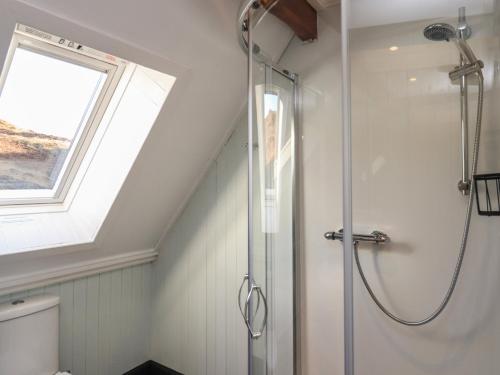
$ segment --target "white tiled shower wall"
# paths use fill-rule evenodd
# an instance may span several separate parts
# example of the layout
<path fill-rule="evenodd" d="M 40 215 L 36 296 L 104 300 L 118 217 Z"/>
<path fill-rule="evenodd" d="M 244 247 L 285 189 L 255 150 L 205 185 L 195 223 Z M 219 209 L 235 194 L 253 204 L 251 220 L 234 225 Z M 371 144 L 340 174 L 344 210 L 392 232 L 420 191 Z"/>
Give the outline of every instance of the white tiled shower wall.
<path fill-rule="evenodd" d="M 386 231 L 393 239 L 392 244 L 377 252 L 365 246 L 359 251 L 366 273 L 376 292 L 392 311 L 408 319 L 418 319 L 434 311 L 446 291 L 456 262 L 464 218 L 465 200 L 456 189 L 460 173 L 459 103 L 458 86 L 450 84 L 447 73 L 457 62 L 457 53 L 452 43 L 427 41 L 422 35 L 423 27 L 436 20 L 425 22 L 406 23 L 353 30 L 351 39 L 354 225 L 356 232 L 366 233 L 376 229 Z M 342 252 L 340 243 L 326 243 L 322 236 L 325 231 L 342 227 L 341 174 L 340 70 L 339 21 L 338 8 L 321 14 L 319 42 L 311 44 L 292 43 L 281 64 L 300 75 L 303 87 L 303 138 L 302 142 L 304 209 L 304 259 L 303 338 L 304 374 L 343 373 L 342 320 Z M 452 301 L 441 317 L 429 326 L 418 328 L 402 327 L 386 318 L 372 302 L 355 269 L 355 372 L 359 375 L 495 374 L 500 364 L 497 353 L 500 342 L 500 301 L 498 295 L 500 256 L 499 219 L 479 217 L 474 210 L 470 241 L 462 274 Z M 474 33 L 470 42 L 478 57 L 484 60 L 486 85 L 483 135 L 479 166 L 479 173 L 500 171 L 499 145 L 500 141 L 499 83 L 494 71 L 495 62 L 500 56 L 497 14 L 480 17 L 469 17 Z M 471 135 L 474 129 L 477 87 L 473 83 L 470 92 Z M 399 46 L 398 51 L 390 52 L 390 46 Z"/>

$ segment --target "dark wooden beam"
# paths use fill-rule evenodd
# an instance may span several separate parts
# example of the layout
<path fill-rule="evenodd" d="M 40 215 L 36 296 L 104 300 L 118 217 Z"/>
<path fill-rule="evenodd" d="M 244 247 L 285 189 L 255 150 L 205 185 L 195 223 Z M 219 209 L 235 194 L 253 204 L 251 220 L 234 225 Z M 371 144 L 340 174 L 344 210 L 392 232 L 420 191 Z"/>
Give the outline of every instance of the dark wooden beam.
<path fill-rule="evenodd" d="M 271 7 L 270 13 L 271 13 L 290 26 L 295 33 L 301 40 L 305 41 L 317 39 L 318 35 L 317 30 L 317 14 L 315 9 L 305 0 L 261 0 L 262 5 L 267 8 Z"/>

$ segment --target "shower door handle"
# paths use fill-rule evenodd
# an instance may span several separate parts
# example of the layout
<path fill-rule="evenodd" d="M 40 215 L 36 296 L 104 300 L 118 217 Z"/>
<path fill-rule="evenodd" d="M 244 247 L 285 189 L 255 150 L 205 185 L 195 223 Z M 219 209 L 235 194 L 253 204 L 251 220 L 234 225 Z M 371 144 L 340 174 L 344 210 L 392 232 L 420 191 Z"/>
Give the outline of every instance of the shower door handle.
<path fill-rule="evenodd" d="M 248 294 L 245 300 L 244 307 L 242 307 L 241 298 L 242 291 L 245 284 L 250 281 L 247 273 L 244 277 L 238 293 L 238 304 L 240 312 L 243 318 L 252 339 L 257 339 L 261 337 L 265 329 L 267 324 L 268 314 L 268 307 L 267 300 L 263 292 L 261 287 L 257 285 L 254 281 L 251 282 Z M 261 300 L 264 307 L 264 315 L 262 323 L 259 330 L 254 330 L 250 318 L 251 311 L 249 311 L 251 299 L 254 293 L 257 293 L 257 306 L 255 310 L 255 314 L 257 314 L 259 310 L 261 304 Z"/>

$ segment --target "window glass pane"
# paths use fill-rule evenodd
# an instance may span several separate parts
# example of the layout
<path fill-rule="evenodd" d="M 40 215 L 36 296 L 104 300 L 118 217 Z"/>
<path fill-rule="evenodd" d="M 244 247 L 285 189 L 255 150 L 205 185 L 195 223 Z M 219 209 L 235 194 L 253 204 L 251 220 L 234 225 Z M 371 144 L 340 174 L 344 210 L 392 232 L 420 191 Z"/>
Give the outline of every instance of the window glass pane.
<path fill-rule="evenodd" d="M 15 52 L 0 98 L 0 193 L 13 193 L 17 190 L 36 189 L 53 189 L 57 187 L 58 179 L 62 175 L 73 150 L 90 115 L 106 79 L 107 74 L 90 68 L 19 47 Z"/>

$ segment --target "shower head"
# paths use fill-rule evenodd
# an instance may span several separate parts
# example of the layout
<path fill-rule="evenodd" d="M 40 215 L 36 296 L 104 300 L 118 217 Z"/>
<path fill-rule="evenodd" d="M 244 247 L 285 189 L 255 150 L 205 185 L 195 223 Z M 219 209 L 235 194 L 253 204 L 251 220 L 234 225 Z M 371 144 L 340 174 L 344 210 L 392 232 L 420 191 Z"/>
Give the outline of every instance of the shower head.
<path fill-rule="evenodd" d="M 457 33 L 454 27 L 448 24 L 444 23 L 435 23 L 425 27 L 423 33 L 426 38 L 432 41 L 449 41 L 449 40 L 457 37 Z"/>
<path fill-rule="evenodd" d="M 448 41 L 453 40 L 455 43 L 461 55 L 471 64 L 475 64 L 478 60 L 465 40 L 467 38 L 471 35 L 470 28 L 462 23 L 462 28 L 457 31 L 453 26 L 445 23 L 435 23 L 425 27 L 423 33 L 426 38 L 432 41 Z"/>

